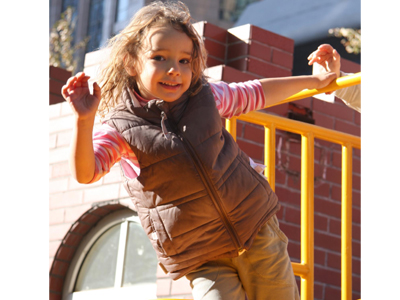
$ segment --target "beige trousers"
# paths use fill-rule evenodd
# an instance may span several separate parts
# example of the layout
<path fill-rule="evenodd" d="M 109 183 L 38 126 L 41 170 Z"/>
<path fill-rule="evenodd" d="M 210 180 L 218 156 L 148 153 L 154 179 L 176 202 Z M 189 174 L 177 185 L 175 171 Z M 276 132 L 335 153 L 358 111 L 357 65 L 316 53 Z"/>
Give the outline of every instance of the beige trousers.
<path fill-rule="evenodd" d="M 231 259 L 220 259 L 206 263 L 196 270 L 186 275 L 191 284 L 194 300 L 280 300 L 299 300 L 299 294 L 293 271 L 287 249 L 288 240 L 284 233 L 279 229 L 279 224 L 275 214 L 260 230 L 250 250 L 235 258 Z"/>

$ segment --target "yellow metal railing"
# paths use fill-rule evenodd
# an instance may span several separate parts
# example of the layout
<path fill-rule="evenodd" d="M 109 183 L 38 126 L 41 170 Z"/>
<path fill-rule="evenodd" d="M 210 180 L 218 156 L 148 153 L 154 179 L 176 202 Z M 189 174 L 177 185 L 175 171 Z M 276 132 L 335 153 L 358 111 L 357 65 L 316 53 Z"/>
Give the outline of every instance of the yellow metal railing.
<path fill-rule="evenodd" d="M 265 130 L 265 154 L 264 161 L 266 165 L 265 175 L 268 179 L 273 190 L 275 190 L 275 145 L 276 129 L 292 132 L 301 135 L 301 263 L 292 263 L 294 274 L 301 277 L 301 300 L 309 300 L 314 299 L 314 139 L 316 138 L 342 145 L 342 188 L 341 237 L 341 280 L 342 300 L 351 300 L 352 292 L 352 250 L 351 246 L 352 238 L 351 232 L 352 216 L 352 148 L 361 149 L 361 139 L 356 136 L 289 119 L 260 112 L 254 111 L 226 121 L 226 127 L 236 140 L 236 121 L 240 120 L 251 123 L 264 126 Z M 318 90 L 304 90 L 280 102 L 280 104 L 297 100 L 361 83 L 361 72 L 351 75 L 339 78 L 328 86 Z"/>

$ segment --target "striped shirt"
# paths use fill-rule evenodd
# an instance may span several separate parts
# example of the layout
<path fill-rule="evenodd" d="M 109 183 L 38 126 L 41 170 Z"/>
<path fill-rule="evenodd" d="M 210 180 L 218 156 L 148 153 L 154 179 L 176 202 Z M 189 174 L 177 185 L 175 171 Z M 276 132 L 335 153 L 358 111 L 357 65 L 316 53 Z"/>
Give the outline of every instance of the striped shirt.
<path fill-rule="evenodd" d="M 95 172 L 94 177 L 91 182 L 95 182 L 108 173 L 115 163 L 120 162 L 124 176 L 130 179 L 136 178 L 140 173 L 140 167 L 137 158 L 132 150 L 120 133 L 110 126 L 104 123 L 100 127 L 93 135 L 93 142 L 95 158 Z M 261 83 L 257 80 L 238 83 L 231 83 L 229 84 L 224 82 L 210 83 L 210 86 L 215 99 L 217 108 L 221 117 L 228 118 L 260 109 L 266 106 L 264 94 Z M 147 102 L 134 92 L 135 96 L 133 98 L 136 106 L 143 105 Z M 255 163 L 250 159 L 250 165 L 260 173 L 262 172 L 265 166 Z"/>

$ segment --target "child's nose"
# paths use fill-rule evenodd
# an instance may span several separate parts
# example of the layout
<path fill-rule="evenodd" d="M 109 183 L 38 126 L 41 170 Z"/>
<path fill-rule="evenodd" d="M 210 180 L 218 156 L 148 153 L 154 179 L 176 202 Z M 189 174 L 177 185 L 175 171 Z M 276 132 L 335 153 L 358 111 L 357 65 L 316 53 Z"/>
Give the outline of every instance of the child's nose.
<path fill-rule="evenodd" d="M 181 74 L 180 73 L 179 64 L 175 63 L 171 63 L 167 72 L 170 75 L 176 76 Z"/>

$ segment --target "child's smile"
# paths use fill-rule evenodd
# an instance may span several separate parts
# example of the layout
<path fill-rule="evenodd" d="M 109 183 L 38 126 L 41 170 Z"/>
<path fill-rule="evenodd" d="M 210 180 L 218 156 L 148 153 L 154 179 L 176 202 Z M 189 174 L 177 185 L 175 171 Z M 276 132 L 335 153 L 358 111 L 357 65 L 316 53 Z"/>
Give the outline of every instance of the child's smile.
<path fill-rule="evenodd" d="M 140 95 L 145 99 L 150 100 L 155 98 L 163 100 L 167 102 L 172 102 L 181 97 L 183 93 L 187 91 L 190 86 L 192 77 L 192 70 L 191 65 L 193 46 L 192 40 L 184 33 L 176 30 L 172 26 L 168 25 L 167 26 L 150 28 L 147 37 L 144 41 L 144 48 L 139 54 L 139 61 L 133 73 L 136 79 Z"/>

